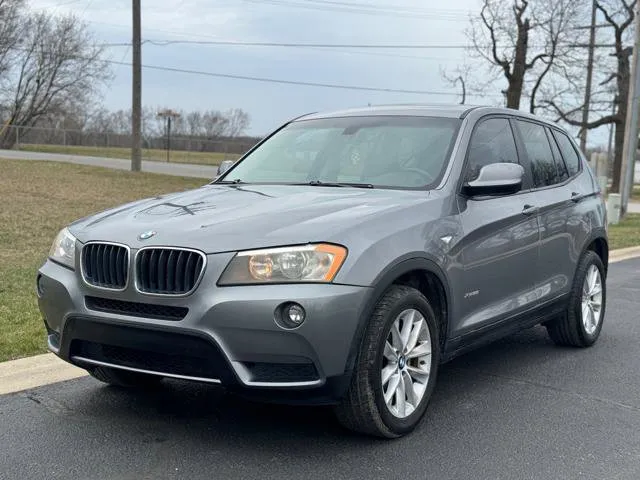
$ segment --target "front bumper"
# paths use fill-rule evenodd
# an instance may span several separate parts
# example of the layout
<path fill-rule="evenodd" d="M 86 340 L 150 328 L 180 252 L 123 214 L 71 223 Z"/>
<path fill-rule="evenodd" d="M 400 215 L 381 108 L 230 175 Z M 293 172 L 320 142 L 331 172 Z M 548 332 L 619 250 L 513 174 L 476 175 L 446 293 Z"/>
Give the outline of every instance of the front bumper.
<path fill-rule="evenodd" d="M 355 344 L 354 339 L 371 290 L 366 287 L 329 284 L 273 285 L 216 287 L 217 280 L 232 254 L 208 255 L 208 265 L 198 289 L 188 297 L 154 296 L 138 293 L 131 284 L 122 292 L 100 289 L 86 284 L 78 273 L 48 260 L 39 270 L 37 281 L 38 302 L 47 328 L 49 349 L 63 359 L 86 368 L 103 365 L 177 378 L 217 383 L 253 396 L 305 403 L 331 403 L 342 395 L 348 384 L 348 360 Z M 304 306 L 307 313 L 305 322 L 295 330 L 285 330 L 274 322 L 274 313 L 278 306 L 291 300 Z"/>

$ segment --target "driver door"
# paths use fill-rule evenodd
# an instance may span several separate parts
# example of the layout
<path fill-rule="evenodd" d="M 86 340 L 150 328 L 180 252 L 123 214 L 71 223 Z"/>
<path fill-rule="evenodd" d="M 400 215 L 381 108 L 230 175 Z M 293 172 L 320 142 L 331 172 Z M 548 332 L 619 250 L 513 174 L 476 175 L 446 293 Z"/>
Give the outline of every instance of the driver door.
<path fill-rule="evenodd" d="M 530 178 L 525 176 L 521 191 L 515 194 L 497 196 L 471 197 L 459 195 L 458 200 L 461 222 L 464 236 L 461 244 L 462 278 L 454 295 L 458 306 L 452 333 L 456 336 L 472 333 L 478 333 L 485 328 L 506 320 L 528 309 L 535 300 L 536 268 L 539 252 L 539 230 L 535 194 L 530 192 Z M 470 141 L 464 176 L 465 181 L 474 180 L 483 166 L 500 162 L 519 163 L 519 157 L 510 120 L 502 117 L 488 117 L 476 125 Z"/>

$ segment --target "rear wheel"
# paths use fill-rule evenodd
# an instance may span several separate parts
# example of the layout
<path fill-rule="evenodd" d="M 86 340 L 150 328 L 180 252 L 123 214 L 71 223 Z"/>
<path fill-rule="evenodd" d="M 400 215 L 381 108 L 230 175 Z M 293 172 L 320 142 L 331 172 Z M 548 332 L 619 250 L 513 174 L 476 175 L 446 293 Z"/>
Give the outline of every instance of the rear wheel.
<path fill-rule="evenodd" d="M 546 324 L 548 334 L 556 344 L 579 347 L 587 347 L 593 345 L 599 337 L 602 327 L 605 313 L 606 299 L 606 287 L 604 266 L 598 255 L 591 251 L 587 251 L 580 260 L 576 273 L 567 311 L 558 318 Z"/>
<path fill-rule="evenodd" d="M 412 431 L 418 424 L 424 415 L 435 384 L 439 358 L 439 333 L 434 313 L 425 297 L 414 288 L 394 285 L 384 295 L 377 304 L 364 335 L 350 387 L 346 396 L 335 411 L 339 420 L 345 427 L 358 432 L 389 438 L 396 438 Z"/>
<path fill-rule="evenodd" d="M 155 387 L 161 382 L 162 378 L 158 376 L 124 370 L 105 367 L 97 367 L 88 371 L 90 375 L 100 381 L 114 386 L 130 388 L 138 388 L 143 389 Z"/>

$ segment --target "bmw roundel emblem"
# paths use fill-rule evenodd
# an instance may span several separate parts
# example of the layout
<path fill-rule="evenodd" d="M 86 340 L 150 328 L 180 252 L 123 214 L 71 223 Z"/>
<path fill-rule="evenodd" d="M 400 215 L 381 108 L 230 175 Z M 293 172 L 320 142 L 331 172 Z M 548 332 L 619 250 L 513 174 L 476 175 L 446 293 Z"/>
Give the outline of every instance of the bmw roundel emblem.
<path fill-rule="evenodd" d="M 146 240 L 156 235 L 156 232 L 152 230 L 148 231 L 146 231 L 140 234 L 138 237 L 141 240 Z"/>

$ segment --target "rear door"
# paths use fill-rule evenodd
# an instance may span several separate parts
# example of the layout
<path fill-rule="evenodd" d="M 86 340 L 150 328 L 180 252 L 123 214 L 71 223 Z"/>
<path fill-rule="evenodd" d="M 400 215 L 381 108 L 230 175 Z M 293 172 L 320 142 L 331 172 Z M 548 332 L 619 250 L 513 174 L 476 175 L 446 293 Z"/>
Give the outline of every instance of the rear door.
<path fill-rule="evenodd" d="M 452 336 L 478 332 L 491 325 L 506 320 L 530 307 L 535 295 L 536 266 L 538 258 L 539 233 L 534 194 L 528 192 L 530 185 L 528 175 L 521 192 L 511 195 L 471 198 L 459 195 L 459 208 L 464 237 L 461 243 L 462 279 L 454 285 L 454 298 L 457 303 L 455 323 L 452 327 Z M 476 178 L 482 166 L 498 162 L 519 163 L 518 151 L 509 119 L 502 117 L 491 117 L 478 122 L 470 140 L 464 175 L 465 182 Z"/>
<path fill-rule="evenodd" d="M 517 118 L 514 122 L 526 164 L 530 170 L 535 197 L 534 201 L 537 206 L 540 229 L 540 253 L 537 271 L 537 296 L 541 302 L 551 300 L 569 291 L 576 261 L 572 246 L 573 242 L 570 231 L 580 226 L 569 226 L 575 220 L 573 211 L 576 204 L 572 200 L 571 177 L 551 129 L 543 124 Z"/>

